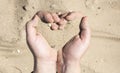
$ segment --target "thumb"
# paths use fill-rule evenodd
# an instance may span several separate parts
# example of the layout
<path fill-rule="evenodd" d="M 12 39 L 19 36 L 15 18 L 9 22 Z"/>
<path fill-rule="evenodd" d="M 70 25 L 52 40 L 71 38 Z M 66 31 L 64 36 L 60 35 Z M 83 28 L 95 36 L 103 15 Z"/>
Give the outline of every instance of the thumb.
<path fill-rule="evenodd" d="M 85 17 L 82 17 L 79 28 L 80 30 L 79 35 L 81 39 L 81 40 L 85 41 L 85 42 L 90 40 L 90 31 L 87 20 L 87 19 L 86 15 Z"/>
<path fill-rule="evenodd" d="M 27 21 L 26 28 L 26 32 L 27 36 L 31 37 L 32 38 L 36 36 L 36 28 L 34 27 L 36 27 L 38 23 L 38 19 L 39 19 L 37 15 L 35 15 L 28 23 Z"/>

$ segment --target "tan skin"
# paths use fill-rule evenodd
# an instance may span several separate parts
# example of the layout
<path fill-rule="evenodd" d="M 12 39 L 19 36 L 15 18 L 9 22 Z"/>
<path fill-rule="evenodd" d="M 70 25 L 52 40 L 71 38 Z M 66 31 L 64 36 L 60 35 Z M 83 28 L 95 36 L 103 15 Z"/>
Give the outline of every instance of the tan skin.
<path fill-rule="evenodd" d="M 71 20 L 73 20 L 79 16 L 81 14 L 77 12 L 69 12 L 65 14 L 67 15 L 61 14 L 61 16 L 56 13 L 52 13 L 40 11 L 26 24 L 26 37 L 28 45 L 30 49 L 33 54 L 35 63 L 34 68 L 34 73 L 56 73 L 56 62 L 58 63 L 57 65 L 61 67 L 58 67 L 58 72 L 61 73 L 80 73 L 80 68 L 79 63 L 80 59 L 87 49 L 88 45 L 89 45 L 90 37 L 90 31 L 87 22 L 87 17 L 82 17 L 79 28 L 80 30 L 80 32 L 76 35 L 69 41 L 66 43 L 62 49 L 62 51 L 58 53 L 54 48 L 50 47 L 50 46 L 46 40 L 42 35 L 41 33 L 36 31 L 37 24 L 39 20 L 39 17 L 44 22 L 51 23 L 51 25 L 54 21 L 54 25 L 51 26 L 52 30 L 57 30 L 62 29 L 59 27 L 62 27 L 63 30 L 66 24 L 67 23 L 64 23 L 63 19 L 67 22 Z M 63 58 L 63 63 L 61 63 L 62 61 Z M 74 67 L 77 67 L 75 70 Z M 58 55 L 60 56 L 57 56 Z"/>

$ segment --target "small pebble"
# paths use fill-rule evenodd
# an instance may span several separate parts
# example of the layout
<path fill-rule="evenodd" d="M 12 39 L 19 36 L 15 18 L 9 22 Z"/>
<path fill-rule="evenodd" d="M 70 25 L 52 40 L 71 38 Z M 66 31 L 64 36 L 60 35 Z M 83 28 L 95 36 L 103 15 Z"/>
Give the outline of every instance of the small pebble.
<path fill-rule="evenodd" d="M 32 5 L 32 9 L 35 9 L 34 5 L 33 7 Z"/>
<path fill-rule="evenodd" d="M 25 5 L 22 7 L 24 11 L 27 11 L 27 9 Z"/>
<path fill-rule="evenodd" d="M 55 24 L 57 23 L 52 23 L 51 26 L 52 24 L 51 29 L 52 30 L 57 30 L 58 29 L 58 25 Z"/>
<path fill-rule="evenodd" d="M 17 51 L 17 53 L 20 53 L 21 52 L 18 48 Z"/>
<path fill-rule="evenodd" d="M 51 23 L 48 23 L 48 27 L 51 27 L 52 26 Z"/>
<path fill-rule="evenodd" d="M 21 20 L 23 20 L 23 17 L 20 17 Z"/>
<path fill-rule="evenodd" d="M 101 9 L 101 7 L 98 7 L 98 9 Z"/>

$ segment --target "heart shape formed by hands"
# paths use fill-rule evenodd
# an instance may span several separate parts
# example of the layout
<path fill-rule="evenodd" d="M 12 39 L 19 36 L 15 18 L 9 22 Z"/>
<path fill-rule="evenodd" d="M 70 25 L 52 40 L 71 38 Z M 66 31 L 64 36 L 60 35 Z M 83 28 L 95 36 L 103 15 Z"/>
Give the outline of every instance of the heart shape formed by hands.
<path fill-rule="evenodd" d="M 58 51 L 58 52 L 50 46 L 46 40 L 42 35 L 40 32 L 37 32 L 35 27 L 36 27 L 39 20 L 39 18 L 44 22 L 49 23 L 51 24 L 50 28 L 53 30 L 61 29 L 65 29 L 64 28 L 67 22 L 76 19 L 74 18 L 78 18 L 82 15 L 78 12 L 74 12 L 76 11 L 71 12 L 59 13 L 53 13 L 42 11 L 38 11 L 40 12 L 37 12 L 33 18 L 26 24 L 26 39 L 29 47 L 35 58 L 35 59 L 39 59 L 44 61 L 55 62 L 57 61 L 59 73 L 61 70 L 61 68 L 60 68 L 64 61 L 64 63 L 74 62 L 72 61 L 77 62 L 78 62 L 87 49 L 88 45 L 89 45 L 90 37 L 90 30 L 88 26 L 87 19 L 87 17 L 85 16 L 83 16 L 80 22 L 79 28 L 80 32 L 76 35 L 69 41 L 65 44 L 61 51 Z"/>

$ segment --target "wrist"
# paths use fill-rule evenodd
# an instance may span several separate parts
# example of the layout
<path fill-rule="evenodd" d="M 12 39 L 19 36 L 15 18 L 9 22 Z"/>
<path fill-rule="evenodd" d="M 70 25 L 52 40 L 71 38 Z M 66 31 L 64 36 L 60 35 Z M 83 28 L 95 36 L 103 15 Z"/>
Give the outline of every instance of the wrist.
<path fill-rule="evenodd" d="M 78 65 L 80 65 L 80 61 L 79 60 L 77 61 L 65 61 L 64 64 L 66 66 L 70 66 L 75 65 L 73 66 Z"/>
<path fill-rule="evenodd" d="M 76 64 L 80 63 L 80 60 L 75 60 L 77 59 L 73 60 L 68 59 L 64 60 L 64 63 L 67 64 Z"/>
<path fill-rule="evenodd" d="M 56 62 L 57 60 L 55 56 L 55 58 L 51 56 L 49 57 L 35 57 L 34 55 L 34 61 L 38 61 L 51 62 Z"/>
<path fill-rule="evenodd" d="M 64 63 L 63 70 L 64 73 L 80 73 L 80 62 L 78 61 L 68 61 Z"/>
<path fill-rule="evenodd" d="M 49 73 L 47 72 L 51 73 L 55 73 L 56 71 L 56 61 L 54 61 L 50 60 L 52 61 L 40 59 L 35 59 L 34 62 L 35 63 L 34 66 L 34 73 Z"/>

